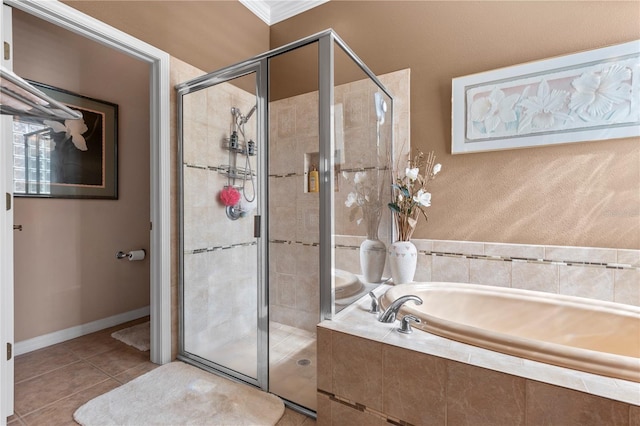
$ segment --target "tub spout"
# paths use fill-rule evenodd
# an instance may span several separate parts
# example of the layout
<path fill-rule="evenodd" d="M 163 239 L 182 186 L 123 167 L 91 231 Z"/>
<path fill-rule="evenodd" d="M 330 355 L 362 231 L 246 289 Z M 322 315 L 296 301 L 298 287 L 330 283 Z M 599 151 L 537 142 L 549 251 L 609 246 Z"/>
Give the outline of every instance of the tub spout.
<path fill-rule="evenodd" d="M 391 303 L 387 309 L 382 313 L 378 319 L 378 321 L 385 323 L 391 323 L 395 321 L 398 312 L 404 303 L 410 301 L 414 301 L 416 305 L 421 305 L 423 302 L 421 298 L 417 296 L 413 295 L 406 295 L 400 297 Z"/>

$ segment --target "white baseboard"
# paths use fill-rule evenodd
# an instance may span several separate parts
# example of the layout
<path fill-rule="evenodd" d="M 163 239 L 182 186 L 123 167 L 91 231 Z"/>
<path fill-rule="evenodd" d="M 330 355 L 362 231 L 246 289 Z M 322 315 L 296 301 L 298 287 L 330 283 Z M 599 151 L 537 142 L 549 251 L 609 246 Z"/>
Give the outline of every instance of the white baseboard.
<path fill-rule="evenodd" d="M 14 355 L 17 356 L 39 349 L 59 343 L 107 328 L 146 316 L 150 315 L 150 306 L 146 306 L 138 309 L 95 321 L 66 329 L 14 343 Z"/>

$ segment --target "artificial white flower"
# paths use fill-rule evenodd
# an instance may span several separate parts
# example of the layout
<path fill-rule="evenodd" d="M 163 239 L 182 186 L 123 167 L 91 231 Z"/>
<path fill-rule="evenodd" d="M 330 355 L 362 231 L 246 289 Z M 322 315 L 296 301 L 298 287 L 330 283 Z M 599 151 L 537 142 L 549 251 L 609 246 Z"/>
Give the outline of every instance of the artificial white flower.
<path fill-rule="evenodd" d="M 476 99 L 471 106 L 470 112 L 471 120 L 475 122 L 483 122 L 485 126 L 485 132 L 490 133 L 496 130 L 501 123 L 509 123 L 517 120 L 517 116 L 515 112 L 514 107 L 519 98 L 519 94 L 513 94 L 507 97 L 504 92 L 498 88 L 494 88 L 489 96 Z"/>
<path fill-rule="evenodd" d="M 57 121 L 44 120 L 44 124 L 52 129 L 56 133 L 65 132 L 65 140 L 69 138 L 78 150 L 85 151 L 89 150 L 88 149 L 85 138 L 81 135 L 86 132 L 88 128 L 85 123 L 84 119 L 79 119 L 75 120 L 65 120 L 64 125 Z"/>
<path fill-rule="evenodd" d="M 367 178 L 367 173 L 365 172 L 356 172 L 354 178 L 354 183 L 357 184 L 364 182 Z"/>
<path fill-rule="evenodd" d="M 598 75 L 592 72 L 582 74 L 580 77 L 572 81 L 572 85 L 577 91 L 572 94 L 569 108 L 578 112 L 582 118 L 603 118 L 604 115 L 612 111 L 615 105 L 631 99 L 631 85 L 623 82 L 631 79 L 631 69 L 616 64 L 604 70 Z M 585 117 L 585 113 L 589 115 Z"/>
<path fill-rule="evenodd" d="M 416 180 L 419 174 L 419 168 L 406 168 L 405 173 L 406 176 L 412 181 Z"/>
<path fill-rule="evenodd" d="M 434 176 L 438 174 L 440 172 L 442 167 L 440 163 L 439 163 L 435 165 L 434 164 L 433 170 L 432 172 Z"/>
<path fill-rule="evenodd" d="M 565 105 L 569 93 L 562 90 L 551 90 L 546 80 L 543 79 L 539 84 L 536 96 L 531 96 L 522 100 L 520 104 L 525 110 L 524 116 L 518 127 L 518 132 L 528 131 L 532 129 L 547 129 L 552 127 L 556 124 L 556 120 L 573 120 L 570 116 L 561 112 Z"/>
<path fill-rule="evenodd" d="M 429 192 L 423 191 L 421 188 L 413 198 L 413 200 L 417 203 L 425 207 L 429 207 L 431 204 L 431 195 Z"/>
<path fill-rule="evenodd" d="M 357 201 L 357 196 L 354 192 L 350 192 L 347 197 L 347 199 L 345 202 L 345 206 L 348 207 L 352 207 Z"/>

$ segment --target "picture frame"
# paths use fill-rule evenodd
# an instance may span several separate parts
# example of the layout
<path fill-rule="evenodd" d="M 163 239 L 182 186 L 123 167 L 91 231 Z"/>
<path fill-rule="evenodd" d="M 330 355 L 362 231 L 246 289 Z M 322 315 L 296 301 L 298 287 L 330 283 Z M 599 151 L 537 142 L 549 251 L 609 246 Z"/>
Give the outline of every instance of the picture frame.
<path fill-rule="evenodd" d="M 94 199 L 118 199 L 118 105 L 113 103 L 84 96 L 59 88 L 33 81 L 28 82 L 52 98 L 83 114 L 82 120 L 45 120 L 38 123 L 35 131 L 26 131 L 21 135 L 24 139 L 24 174 L 23 185 L 14 184 L 14 195 L 25 197 Z M 16 126 L 14 120 L 14 147 L 16 138 Z M 32 130 L 34 126 L 26 126 L 27 130 Z"/>
<path fill-rule="evenodd" d="M 625 43 L 452 79 L 452 154 L 480 152 L 640 136 L 640 39 Z"/>

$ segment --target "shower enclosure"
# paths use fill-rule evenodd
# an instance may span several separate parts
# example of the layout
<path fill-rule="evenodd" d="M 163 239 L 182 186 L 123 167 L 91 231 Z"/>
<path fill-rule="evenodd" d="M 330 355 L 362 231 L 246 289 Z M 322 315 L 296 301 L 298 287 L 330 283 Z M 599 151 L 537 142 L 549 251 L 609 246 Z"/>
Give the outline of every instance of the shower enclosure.
<path fill-rule="evenodd" d="M 290 406 L 309 413 L 316 410 L 316 323 L 331 317 L 386 279 L 382 276 L 368 283 L 360 267 L 360 244 L 365 240 L 391 241 L 391 223 L 386 206 L 391 188 L 392 98 L 380 81 L 331 29 L 178 85 L 180 178 L 180 304 L 179 359 L 280 395 Z"/>

